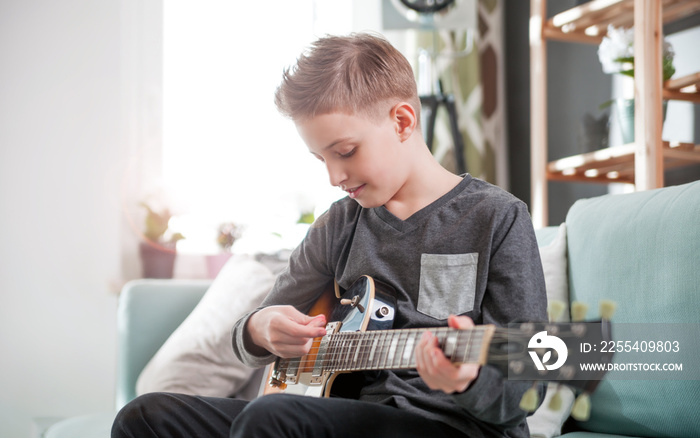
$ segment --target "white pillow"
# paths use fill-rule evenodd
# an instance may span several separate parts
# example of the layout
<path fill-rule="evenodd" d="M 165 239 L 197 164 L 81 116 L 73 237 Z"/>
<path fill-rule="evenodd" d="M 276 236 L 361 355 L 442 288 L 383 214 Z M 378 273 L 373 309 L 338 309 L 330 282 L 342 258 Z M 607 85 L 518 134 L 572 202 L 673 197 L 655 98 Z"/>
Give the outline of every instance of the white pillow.
<path fill-rule="evenodd" d="M 275 277 L 269 269 L 249 256 L 234 255 L 224 266 L 194 310 L 172 334 L 146 366 L 138 378 L 136 388 L 138 395 L 150 392 L 174 392 L 204 396 L 227 397 L 238 393 L 248 382 L 255 370 L 244 365 L 233 355 L 231 329 L 239 318 L 257 307 L 272 287 Z"/>
<path fill-rule="evenodd" d="M 557 383 L 548 383 L 547 393 L 543 402 L 533 415 L 527 417 L 527 421 L 531 438 L 550 438 L 560 436 L 562 426 L 570 414 L 575 398 L 574 392 L 571 388 L 564 386 L 560 386 L 559 389 L 562 402 L 559 410 L 554 411 L 549 408 L 549 404 L 551 399 L 557 391 Z"/>
<path fill-rule="evenodd" d="M 559 320 L 569 321 L 568 305 L 569 301 L 568 278 L 568 260 L 566 250 L 566 224 L 562 223 L 558 228 L 556 237 L 551 243 L 540 248 L 540 253 L 545 279 L 546 291 L 548 303 L 554 300 L 560 301 L 567 306 Z M 546 397 L 540 406 L 527 420 L 531 437 L 544 438 L 552 438 L 560 435 L 562 426 L 569 416 L 574 401 L 575 395 L 571 388 L 563 386 L 559 388 L 562 401 L 560 409 L 553 412 L 549 407 L 549 403 L 555 392 L 557 385 L 549 382 Z"/>
<path fill-rule="evenodd" d="M 567 242 L 566 231 L 566 224 L 562 223 L 558 228 L 556 237 L 550 244 L 539 248 L 545 280 L 547 299 L 549 304 L 553 300 L 562 302 L 566 307 L 558 321 L 569 321 L 568 302 L 569 304 L 568 273 Z"/>

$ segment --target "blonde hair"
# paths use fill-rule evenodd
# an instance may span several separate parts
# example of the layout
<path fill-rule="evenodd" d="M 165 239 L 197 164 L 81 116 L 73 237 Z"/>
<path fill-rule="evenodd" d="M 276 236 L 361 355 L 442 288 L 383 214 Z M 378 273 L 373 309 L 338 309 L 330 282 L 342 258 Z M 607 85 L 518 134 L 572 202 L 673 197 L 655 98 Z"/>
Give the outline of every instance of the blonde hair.
<path fill-rule="evenodd" d="M 296 121 L 335 112 L 379 117 L 400 101 L 405 101 L 412 105 L 418 118 L 420 113 L 420 101 L 418 97 L 416 83 L 411 66 L 405 57 L 385 39 L 379 36 L 365 33 L 359 33 L 346 36 L 328 36 L 315 41 L 309 49 L 298 58 L 296 65 L 285 70 L 282 81 L 275 94 L 275 104 L 282 114 Z"/>

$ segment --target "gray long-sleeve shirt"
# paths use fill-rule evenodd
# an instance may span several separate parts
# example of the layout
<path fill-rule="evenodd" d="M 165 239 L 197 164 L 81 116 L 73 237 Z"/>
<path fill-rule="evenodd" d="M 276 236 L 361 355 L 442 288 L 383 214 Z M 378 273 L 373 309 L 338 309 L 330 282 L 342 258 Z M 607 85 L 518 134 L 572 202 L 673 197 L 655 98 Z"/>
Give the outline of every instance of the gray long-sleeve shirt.
<path fill-rule="evenodd" d="M 398 294 L 394 325 L 395 329 L 445 326 L 449 313 L 470 316 L 476 324 L 494 324 L 504 326 L 512 321 L 546 321 L 546 295 L 541 263 L 533 229 L 525 204 L 505 191 L 467 174 L 458 185 L 442 197 L 405 220 L 400 220 L 383 207 L 365 209 L 348 197 L 338 201 L 312 225 L 305 239 L 292 254 L 288 268 L 281 274 L 272 290 L 260 307 L 287 303 L 306 313 L 333 278 L 345 289 L 362 275 L 369 275 L 392 285 Z M 509 381 L 490 365 L 482 366 L 478 377 L 464 393 L 450 395 L 429 389 L 415 371 L 374 371 L 360 393 L 360 400 L 393 405 L 447 423 L 472 437 L 485 436 L 529 437 L 524 413 L 518 406 L 522 395 L 531 385 L 527 382 Z M 244 328 L 250 314 L 236 324 L 233 333 L 233 347 L 238 357 L 247 365 L 260 366 L 273 361 L 273 356 L 258 357 L 245 350 Z"/>

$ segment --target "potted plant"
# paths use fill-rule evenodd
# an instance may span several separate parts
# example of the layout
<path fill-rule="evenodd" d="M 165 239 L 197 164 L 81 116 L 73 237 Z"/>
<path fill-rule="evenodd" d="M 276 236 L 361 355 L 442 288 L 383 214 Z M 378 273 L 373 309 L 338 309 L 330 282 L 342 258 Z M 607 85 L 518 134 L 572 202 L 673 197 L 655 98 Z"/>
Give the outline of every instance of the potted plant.
<path fill-rule="evenodd" d="M 142 263 L 142 274 L 144 278 L 173 278 L 174 264 L 176 256 L 176 245 L 178 241 L 184 239 L 183 234 L 169 232 L 169 223 L 172 216 L 171 212 L 166 208 L 158 212 L 145 203 L 139 204 L 145 208 L 147 212 L 144 224 L 143 239 L 140 245 L 140 255 Z"/>
<path fill-rule="evenodd" d="M 222 268 L 232 255 L 232 247 L 237 239 L 240 237 L 240 228 L 233 222 L 226 222 L 219 225 L 216 241 L 221 251 L 217 254 L 210 255 L 206 256 L 208 274 L 210 278 L 215 278 Z"/>
<path fill-rule="evenodd" d="M 606 35 L 602 40 L 598 50 L 598 56 L 604 72 L 610 74 L 620 74 L 634 78 L 634 29 L 616 28 L 610 24 Z M 634 141 L 634 99 L 615 99 L 600 105 L 603 108 L 615 103 L 624 143 L 630 143 Z M 663 40 L 662 69 L 663 81 L 670 79 L 675 72 L 675 68 L 673 62 L 675 54 L 670 42 Z M 663 101 L 663 119 L 665 119 L 666 107 L 666 101 Z"/>

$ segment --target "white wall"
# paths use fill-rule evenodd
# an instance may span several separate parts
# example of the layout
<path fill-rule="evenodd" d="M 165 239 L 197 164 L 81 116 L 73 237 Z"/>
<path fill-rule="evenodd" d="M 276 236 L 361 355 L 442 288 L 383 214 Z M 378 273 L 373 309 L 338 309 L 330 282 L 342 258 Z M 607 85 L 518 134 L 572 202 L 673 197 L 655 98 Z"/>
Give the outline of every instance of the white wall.
<path fill-rule="evenodd" d="M 120 237 L 123 233 L 119 200 L 120 180 L 126 163 L 125 120 L 123 109 L 122 32 L 121 2 L 82 0 L 4 0 L 0 1 L 0 261 L 0 437 L 33 437 L 36 417 L 60 417 L 112 409 L 114 399 L 116 286 L 121 278 Z"/>
<path fill-rule="evenodd" d="M 698 138 L 697 133 L 700 127 L 694 125 L 696 107 L 692 102 L 676 101 L 669 101 L 667 115 L 664 123 L 662 136 L 664 140 L 692 143 L 696 143 Z M 674 64 L 676 71 L 673 78 L 684 77 L 700 70 L 700 59 L 698 55 L 697 43 L 700 38 L 700 27 L 694 27 L 668 36 L 667 40 L 672 44 L 675 53 Z"/>

